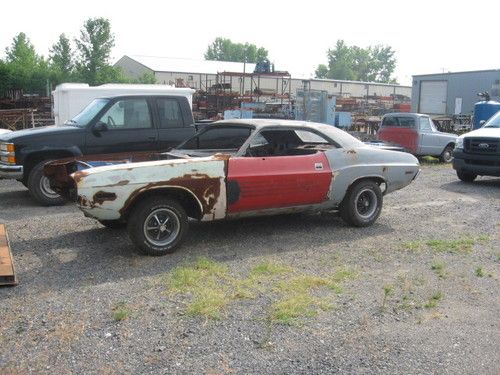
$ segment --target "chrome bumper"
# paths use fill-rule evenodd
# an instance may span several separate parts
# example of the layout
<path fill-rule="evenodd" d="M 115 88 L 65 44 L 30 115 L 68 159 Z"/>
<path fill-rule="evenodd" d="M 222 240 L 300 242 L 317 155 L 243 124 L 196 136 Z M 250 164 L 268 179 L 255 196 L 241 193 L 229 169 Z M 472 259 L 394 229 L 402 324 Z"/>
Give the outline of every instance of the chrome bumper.
<path fill-rule="evenodd" d="M 23 166 L 17 165 L 10 165 L 2 163 L 0 163 L 0 179 L 14 179 L 19 180 L 23 178 Z"/>

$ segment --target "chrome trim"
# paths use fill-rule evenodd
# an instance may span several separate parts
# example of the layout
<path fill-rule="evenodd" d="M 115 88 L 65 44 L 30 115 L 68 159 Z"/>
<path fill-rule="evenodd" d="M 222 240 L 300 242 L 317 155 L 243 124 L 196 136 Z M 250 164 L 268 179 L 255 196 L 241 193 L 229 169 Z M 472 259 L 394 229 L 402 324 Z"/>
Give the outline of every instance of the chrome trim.
<path fill-rule="evenodd" d="M 7 157 L 8 156 L 14 156 L 15 154 L 14 152 L 0 151 L 0 157 L 3 156 Z"/>
<path fill-rule="evenodd" d="M 23 178 L 23 166 L 17 165 L 11 165 L 5 164 L 0 162 L 0 178 L 7 179 L 18 179 L 18 180 Z"/>

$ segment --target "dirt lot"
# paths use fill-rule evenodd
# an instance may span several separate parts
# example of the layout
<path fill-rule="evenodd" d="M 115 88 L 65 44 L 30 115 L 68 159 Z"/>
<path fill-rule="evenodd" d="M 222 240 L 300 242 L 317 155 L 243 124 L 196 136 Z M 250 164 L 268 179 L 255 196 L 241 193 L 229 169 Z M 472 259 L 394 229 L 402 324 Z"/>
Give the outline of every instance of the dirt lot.
<path fill-rule="evenodd" d="M 450 166 L 425 166 L 416 183 L 385 198 L 382 215 L 372 228 L 356 229 L 348 227 L 335 215 L 294 215 L 207 224 L 192 223 L 188 240 L 176 254 L 160 258 L 137 256 L 124 230 L 110 230 L 85 217 L 73 206 L 38 208 L 20 183 L 0 180 L 0 221 L 7 224 L 20 281 L 20 286 L 0 289 L 0 373 L 96 373 L 207 374 L 456 373 L 500 374 L 500 179 L 480 178 L 473 185 L 459 182 Z"/>

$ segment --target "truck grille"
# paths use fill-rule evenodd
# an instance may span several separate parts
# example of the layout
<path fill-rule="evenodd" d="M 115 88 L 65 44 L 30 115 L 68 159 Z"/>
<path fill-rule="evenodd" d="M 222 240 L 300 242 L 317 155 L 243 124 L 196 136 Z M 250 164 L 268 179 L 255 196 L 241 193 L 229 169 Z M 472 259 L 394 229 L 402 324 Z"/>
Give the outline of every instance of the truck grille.
<path fill-rule="evenodd" d="M 491 155 L 500 154 L 500 147 L 498 139 L 484 138 L 464 138 L 464 150 L 466 153 L 481 154 Z"/>

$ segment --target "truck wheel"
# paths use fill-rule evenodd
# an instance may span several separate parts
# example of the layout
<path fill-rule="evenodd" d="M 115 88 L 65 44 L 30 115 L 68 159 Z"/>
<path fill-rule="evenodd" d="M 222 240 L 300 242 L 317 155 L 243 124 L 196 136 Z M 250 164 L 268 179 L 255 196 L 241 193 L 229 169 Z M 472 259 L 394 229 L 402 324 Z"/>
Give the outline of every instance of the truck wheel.
<path fill-rule="evenodd" d="M 126 223 L 120 220 L 98 220 L 99 223 L 106 227 L 110 229 L 120 229 L 126 227 Z"/>
<path fill-rule="evenodd" d="M 28 177 L 27 186 L 29 190 L 30 195 L 39 203 L 44 206 L 50 206 L 61 205 L 65 203 L 64 198 L 50 188 L 49 179 L 43 175 L 43 171 L 44 165 L 51 160 L 44 160 L 35 165 L 31 170 Z"/>
<path fill-rule="evenodd" d="M 162 256 L 174 252 L 184 239 L 188 229 L 188 219 L 184 208 L 176 201 L 169 198 L 159 196 L 155 196 L 146 199 L 138 204 L 130 214 L 127 229 L 131 239 L 141 253 L 154 256 Z"/>
<path fill-rule="evenodd" d="M 382 193 L 378 184 L 369 180 L 362 180 L 354 185 L 350 188 L 340 206 L 340 214 L 344 221 L 351 225 L 362 227 L 372 225 L 377 219 L 381 212 L 383 201 Z"/>
<path fill-rule="evenodd" d="M 451 163 L 453 159 L 453 147 L 449 146 L 446 146 L 439 158 L 441 162 L 446 163 Z"/>
<path fill-rule="evenodd" d="M 464 172 L 458 171 L 456 172 L 459 179 L 464 182 L 468 182 L 470 183 L 474 181 L 476 179 L 477 175 L 475 174 Z"/>

